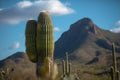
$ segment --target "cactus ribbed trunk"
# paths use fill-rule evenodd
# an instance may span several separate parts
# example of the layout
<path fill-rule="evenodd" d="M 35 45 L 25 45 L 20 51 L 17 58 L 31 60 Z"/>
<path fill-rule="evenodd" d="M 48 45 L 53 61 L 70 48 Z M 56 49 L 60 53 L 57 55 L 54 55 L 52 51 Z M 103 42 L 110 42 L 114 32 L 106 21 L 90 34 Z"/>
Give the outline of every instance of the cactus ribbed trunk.
<path fill-rule="evenodd" d="M 69 76 L 71 73 L 71 63 L 69 63 Z"/>
<path fill-rule="evenodd" d="M 44 12 L 41 12 L 38 18 L 37 33 L 37 50 L 39 58 L 41 56 L 43 57 L 41 58 L 48 57 L 53 58 L 54 44 L 53 32 L 53 28 L 51 18 L 49 14 Z M 41 60 L 43 60 L 42 58 Z"/>
<path fill-rule="evenodd" d="M 68 65 L 69 67 L 68 60 L 68 53 L 66 51 L 66 72 L 67 76 L 69 72 L 69 68 Z"/>
<path fill-rule="evenodd" d="M 62 64 L 63 71 L 63 75 L 65 75 L 65 61 L 63 60 L 62 62 L 63 66 Z"/>
<path fill-rule="evenodd" d="M 115 78 L 117 78 L 116 74 L 117 70 L 116 59 L 115 46 L 113 42 L 112 46 L 112 50 L 113 60 L 113 80 L 118 80 Z"/>
<path fill-rule="evenodd" d="M 120 74 L 118 70 L 117 73 L 117 80 L 120 80 L 120 76 L 119 78 Z"/>
<path fill-rule="evenodd" d="M 54 44 L 53 32 L 53 28 L 51 18 L 48 12 L 41 12 L 38 18 L 37 29 L 37 39 L 36 37 L 37 41 L 37 54 L 38 58 L 37 67 L 38 71 L 37 69 L 37 75 L 39 76 L 44 74 L 45 75 L 49 75 L 50 73 L 51 68 L 50 70 L 50 64 L 54 63 L 53 62 L 53 58 Z M 43 65 L 47 65 L 45 66 L 43 66 L 43 68 L 39 67 Z M 46 69 L 43 69 L 44 67 Z M 45 71 L 40 71 L 43 70 Z M 45 73 L 40 73 L 43 72 Z"/>
<path fill-rule="evenodd" d="M 37 63 L 37 56 L 36 43 L 36 36 L 37 36 L 36 32 L 37 26 L 37 22 L 34 20 L 29 20 L 26 25 L 26 29 L 25 33 L 26 41 L 25 40 L 26 50 L 27 54 L 30 61 L 35 63 L 36 61 Z"/>
<path fill-rule="evenodd" d="M 111 80 L 114 80 L 114 70 L 112 66 L 110 69 Z"/>

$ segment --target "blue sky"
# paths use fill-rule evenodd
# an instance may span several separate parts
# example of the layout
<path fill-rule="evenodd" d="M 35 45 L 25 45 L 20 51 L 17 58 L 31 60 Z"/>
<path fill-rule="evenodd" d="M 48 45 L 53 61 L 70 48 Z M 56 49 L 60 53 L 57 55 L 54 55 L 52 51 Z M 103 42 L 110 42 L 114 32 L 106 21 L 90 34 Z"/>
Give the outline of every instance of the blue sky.
<path fill-rule="evenodd" d="M 97 24 L 100 28 L 113 31 L 114 32 L 120 32 L 120 0 L 12 0 L 8 2 L 8 0 L 0 0 L 0 41 L 0 60 L 1 60 L 13 54 L 18 51 L 25 52 L 25 37 L 24 32 L 25 34 L 25 28 L 27 20 L 32 18 L 33 19 L 37 20 L 38 15 L 40 11 L 47 10 L 49 11 L 52 17 L 54 29 L 54 37 L 55 41 L 59 38 L 64 31 L 68 30 L 71 24 L 82 18 L 87 17 L 91 18 L 95 24 Z"/>

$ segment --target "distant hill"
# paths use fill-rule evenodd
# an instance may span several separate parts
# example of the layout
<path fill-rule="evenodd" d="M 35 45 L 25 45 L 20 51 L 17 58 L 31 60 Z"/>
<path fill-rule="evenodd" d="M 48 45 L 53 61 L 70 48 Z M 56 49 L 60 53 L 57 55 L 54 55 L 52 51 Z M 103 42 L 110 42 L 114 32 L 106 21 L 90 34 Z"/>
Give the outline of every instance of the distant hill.
<path fill-rule="evenodd" d="M 9 70 L 9 74 L 8 74 L 10 78 L 12 78 L 14 80 L 38 80 L 36 79 L 35 70 L 36 72 L 35 68 L 35 64 L 30 62 L 28 59 L 27 55 L 25 53 L 21 52 L 18 52 L 1 61 L 0 62 L 0 69 L 5 70 L 7 67 Z"/>
<path fill-rule="evenodd" d="M 75 60 L 79 61 L 83 63 L 86 63 L 92 60 L 97 59 L 97 61 L 104 62 L 106 62 L 106 59 L 110 57 L 107 56 L 111 56 L 111 46 L 113 42 L 116 44 L 116 49 L 120 56 L 120 34 L 114 33 L 107 30 L 100 29 L 97 25 L 93 23 L 93 21 L 89 18 L 84 18 L 80 20 L 79 20 L 70 26 L 70 29 L 62 34 L 60 38 L 55 42 L 55 58 L 63 58 L 65 54 L 65 52 L 68 52 L 69 54 L 69 56 L 71 60 Z"/>

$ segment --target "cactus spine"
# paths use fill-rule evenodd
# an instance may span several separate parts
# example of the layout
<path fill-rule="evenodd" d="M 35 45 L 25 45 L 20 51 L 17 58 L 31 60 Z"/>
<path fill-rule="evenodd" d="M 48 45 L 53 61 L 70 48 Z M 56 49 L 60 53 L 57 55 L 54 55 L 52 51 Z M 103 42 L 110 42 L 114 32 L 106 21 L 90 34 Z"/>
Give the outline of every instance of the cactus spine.
<path fill-rule="evenodd" d="M 111 79 L 114 80 L 119 80 L 119 71 L 117 71 L 117 66 L 116 57 L 115 48 L 115 44 L 113 42 L 112 47 L 112 51 L 113 63 L 113 67 L 111 67 Z"/>
<path fill-rule="evenodd" d="M 57 74 L 57 65 L 53 63 L 53 59 L 54 47 L 54 43 L 53 30 L 52 21 L 50 16 L 48 12 L 46 11 L 42 12 L 41 12 L 38 18 L 38 19 L 37 23 L 35 20 L 31 20 L 27 22 L 25 34 L 26 36 L 26 51 L 29 58 L 31 62 L 33 62 L 37 64 L 36 68 L 36 72 L 37 76 L 43 80 L 54 80 Z"/>

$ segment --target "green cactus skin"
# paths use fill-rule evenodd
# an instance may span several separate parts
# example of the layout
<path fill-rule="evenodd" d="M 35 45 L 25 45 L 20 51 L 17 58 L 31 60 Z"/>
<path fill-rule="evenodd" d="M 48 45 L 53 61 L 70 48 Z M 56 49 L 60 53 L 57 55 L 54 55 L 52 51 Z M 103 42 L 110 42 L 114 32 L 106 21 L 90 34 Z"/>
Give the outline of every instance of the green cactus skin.
<path fill-rule="evenodd" d="M 112 47 L 113 59 L 113 64 L 114 66 L 113 65 L 114 68 L 115 73 L 117 70 L 116 59 L 115 46 L 113 42 Z"/>
<path fill-rule="evenodd" d="M 112 47 L 112 51 L 113 63 L 113 67 L 111 67 L 111 79 L 114 80 L 119 80 L 119 71 L 117 71 L 117 64 L 116 57 L 115 48 L 115 44 L 113 42 Z"/>
<path fill-rule="evenodd" d="M 112 49 L 113 61 L 113 74 L 114 78 L 113 76 L 114 80 L 116 80 L 116 76 L 117 78 L 116 74 L 117 70 L 116 59 L 115 46 L 114 42 L 112 45 Z"/>
<path fill-rule="evenodd" d="M 114 80 L 114 73 L 113 75 L 114 71 L 113 67 L 110 68 L 111 80 Z"/>
<path fill-rule="evenodd" d="M 36 34 L 37 22 L 34 20 L 29 20 L 26 25 L 25 38 L 26 36 L 25 46 L 26 44 L 26 52 L 30 61 L 35 63 L 36 61 L 37 63 L 37 57 L 36 44 Z"/>
<path fill-rule="evenodd" d="M 52 21 L 50 16 L 48 12 L 41 12 L 38 18 L 37 33 L 37 49 L 39 61 L 40 59 L 41 61 L 45 59 L 42 58 L 48 57 L 53 58 L 54 46 L 53 30 Z"/>
<path fill-rule="evenodd" d="M 69 76 L 71 73 L 71 63 L 69 63 Z"/>
<path fill-rule="evenodd" d="M 66 51 L 66 73 L 68 76 L 69 72 L 69 68 L 68 65 L 69 67 L 68 57 L 68 53 Z"/>
<path fill-rule="evenodd" d="M 66 60 L 64 61 L 65 60 L 62 61 L 63 69 L 63 74 L 61 78 L 61 80 L 76 80 L 76 79 L 75 75 L 71 74 L 71 63 L 69 63 L 68 58 L 68 53 L 66 51 Z M 64 71 L 64 69 L 65 69 L 65 70 Z"/>
<path fill-rule="evenodd" d="M 53 68 L 53 58 L 54 44 L 53 32 L 53 28 L 51 18 L 48 12 L 41 12 L 38 18 L 37 27 L 37 38 L 36 36 L 37 42 L 36 40 L 37 46 L 37 55 L 38 59 L 37 66 L 37 74 L 38 76 L 42 76 L 44 77 L 48 75 L 50 75 L 51 70 L 50 68 L 50 64 L 52 64 L 51 68 L 52 66 Z M 44 69 L 42 67 L 41 66 L 47 67 Z"/>
<path fill-rule="evenodd" d="M 65 74 L 65 61 L 63 59 L 62 63 L 63 73 L 63 77 Z"/>
<path fill-rule="evenodd" d="M 120 80 L 120 76 L 119 78 L 120 75 L 118 70 L 117 73 L 117 80 Z"/>

